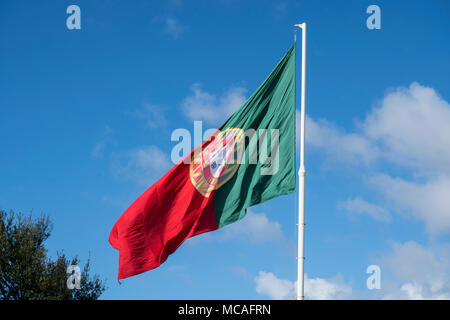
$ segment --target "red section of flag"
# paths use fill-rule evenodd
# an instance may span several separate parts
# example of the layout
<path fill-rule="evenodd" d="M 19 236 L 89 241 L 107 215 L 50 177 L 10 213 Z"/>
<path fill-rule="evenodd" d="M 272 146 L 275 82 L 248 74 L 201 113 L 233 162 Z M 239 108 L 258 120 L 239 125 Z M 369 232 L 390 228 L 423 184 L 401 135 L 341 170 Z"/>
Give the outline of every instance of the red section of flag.
<path fill-rule="evenodd" d="M 118 278 L 122 279 L 151 270 L 159 266 L 188 238 L 206 232 L 218 229 L 215 217 L 214 206 L 215 189 L 208 197 L 203 197 L 191 183 L 188 164 L 179 163 L 137 199 L 122 215 L 113 227 L 109 239 L 110 244 L 119 251 L 119 269 Z"/>

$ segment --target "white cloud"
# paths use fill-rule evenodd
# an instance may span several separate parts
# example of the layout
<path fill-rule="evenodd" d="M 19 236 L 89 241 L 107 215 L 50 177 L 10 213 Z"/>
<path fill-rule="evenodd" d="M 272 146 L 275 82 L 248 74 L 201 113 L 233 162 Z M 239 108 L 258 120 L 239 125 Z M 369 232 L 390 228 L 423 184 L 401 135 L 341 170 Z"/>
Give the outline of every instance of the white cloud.
<path fill-rule="evenodd" d="M 450 231 L 450 179 L 444 176 L 421 183 L 406 181 L 400 178 L 393 178 L 384 174 L 379 174 L 371 178 L 371 183 L 389 199 L 402 208 L 406 209 L 406 213 L 425 222 L 428 233 L 446 232 Z"/>
<path fill-rule="evenodd" d="M 406 164 L 420 171 L 426 171 L 435 170 L 450 173 L 450 105 L 439 96 L 433 88 L 426 87 L 413 82 L 408 88 L 399 88 L 385 97 L 382 102 L 380 107 L 373 110 L 367 117 L 363 125 L 365 135 L 383 146 L 384 150 L 384 156 L 402 165 Z"/>
<path fill-rule="evenodd" d="M 271 242 L 275 242 L 284 240 L 284 236 L 279 222 L 275 221 L 270 221 L 264 213 L 254 213 L 248 209 L 246 216 L 241 220 L 225 227 L 222 234 L 224 239 L 233 239 L 238 237 L 242 237 L 256 243 Z"/>
<path fill-rule="evenodd" d="M 339 300 L 348 299 L 352 297 L 352 287 L 344 282 L 342 277 L 339 273 L 336 277 L 330 279 L 316 278 L 309 278 L 305 273 L 305 286 L 304 290 L 306 299 L 315 300 Z"/>
<path fill-rule="evenodd" d="M 340 130 L 326 120 L 322 119 L 316 121 L 311 118 L 307 117 L 306 122 L 305 142 L 311 147 L 318 148 L 325 152 L 331 161 L 338 161 L 342 163 L 357 164 L 361 164 L 368 165 L 373 163 L 377 158 L 379 153 L 378 148 L 365 137 L 356 133 L 346 133 Z"/>
<path fill-rule="evenodd" d="M 228 270 L 239 277 L 247 280 L 250 279 L 252 279 L 252 275 L 251 274 L 246 268 L 239 266 L 231 266 L 226 269 Z"/>
<path fill-rule="evenodd" d="M 287 7 L 286 3 L 282 2 L 281 3 L 277 3 L 274 7 L 273 14 L 276 19 L 280 19 L 284 17 L 288 11 L 288 7 Z"/>
<path fill-rule="evenodd" d="M 381 103 L 380 107 L 373 110 L 368 116 L 362 126 L 367 137 L 378 143 L 383 150 L 384 157 L 404 168 L 409 168 L 413 176 L 421 177 L 421 181 L 407 181 L 401 178 L 394 178 L 384 174 L 377 174 L 369 180 L 387 198 L 406 210 L 409 214 L 425 222 L 426 228 L 429 233 L 450 232 L 450 105 L 439 96 L 434 89 L 414 83 L 407 88 L 399 88 L 386 96 Z"/>
<path fill-rule="evenodd" d="M 375 220 L 383 222 L 389 222 L 391 219 L 391 214 L 384 208 L 374 204 L 368 202 L 359 197 L 354 198 L 350 198 L 344 201 L 339 201 L 337 205 L 338 208 L 346 211 L 351 214 L 355 214 L 362 215 L 364 214 L 369 216 Z"/>
<path fill-rule="evenodd" d="M 394 162 L 403 166 L 409 166 L 422 173 L 437 172 L 450 173 L 450 110 L 450 105 L 440 97 L 434 89 L 413 82 L 408 88 L 400 87 L 385 96 L 378 107 L 372 110 L 354 133 L 347 133 L 340 130 L 326 120 L 315 120 L 307 118 L 306 128 L 307 132 L 306 139 L 310 145 L 321 149 L 334 158 L 355 163 L 373 163 L 376 159 L 381 157 Z"/>
<path fill-rule="evenodd" d="M 107 145 L 113 142 L 112 138 L 111 140 L 111 135 L 112 131 L 110 127 L 109 126 L 105 126 L 105 128 L 101 138 L 96 142 L 94 147 L 92 151 L 91 152 L 92 156 L 98 158 L 103 156 L 104 149 L 105 149 Z"/>
<path fill-rule="evenodd" d="M 140 119 L 145 120 L 149 128 L 154 129 L 162 127 L 167 124 L 167 120 L 164 114 L 163 108 L 154 104 L 144 103 L 141 109 L 132 112 L 128 112 L 130 115 Z"/>
<path fill-rule="evenodd" d="M 107 142 L 105 139 L 100 139 L 102 140 L 97 141 L 91 153 L 94 157 L 98 158 L 103 156 L 103 150 L 105 149 Z"/>
<path fill-rule="evenodd" d="M 388 199 L 394 210 L 423 221 L 429 234 L 450 232 L 450 105 L 440 97 L 434 89 L 414 83 L 408 87 L 391 90 L 367 116 L 353 133 L 346 133 L 325 121 L 315 121 L 311 119 L 307 124 L 307 143 L 325 152 L 328 157 L 349 163 L 371 165 L 358 169 L 364 181 L 369 176 L 368 183 Z M 409 242 L 402 244 L 395 243 L 391 253 L 385 256 L 380 265 L 385 276 L 392 272 L 393 279 L 383 279 L 382 286 L 385 299 L 450 299 L 450 253 L 449 246 L 426 248 L 414 242 Z M 373 216 L 386 217 L 389 211 L 375 204 L 368 204 L 364 200 L 357 198 L 341 202 L 338 206 L 357 213 L 365 213 Z M 373 168 L 378 170 L 380 164 L 390 169 L 393 163 L 406 177 L 393 177 L 385 173 L 372 173 Z M 342 156 L 338 154 L 344 150 L 350 155 Z"/>
<path fill-rule="evenodd" d="M 450 253 L 448 246 L 442 247 L 437 249 L 426 248 L 412 241 L 402 244 L 398 243 L 394 243 L 391 252 L 383 257 L 382 262 L 382 266 L 388 268 L 396 276 L 396 281 L 400 283 L 397 288 L 391 290 L 383 297 L 386 299 L 450 299 Z"/>
<path fill-rule="evenodd" d="M 254 213 L 248 209 L 245 217 L 238 221 L 222 228 L 215 232 L 209 233 L 204 233 L 188 239 L 188 245 L 197 245 L 211 241 L 226 241 L 238 239 L 252 244 L 273 243 L 284 246 L 290 249 L 293 244 L 286 239 L 282 231 L 281 225 L 278 221 L 270 221 L 264 213 Z"/>
<path fill-rule="evenodd" d="M 337 160 L 353 165 L 361 164 L 370 165 L 374 164 L 379 160 L 384 160 L 401 168 L 416 178 L 409 181 L 384 174 L 376 174 L 370 180 L 371 184 L 395 204 L 407 210 L 413 216 L 424 221 L 429 233 L 450 232 L 450 105 L 440 97 L 434 89 L 413 82 L 408 88 L 401 87 L 393 90 L 384 97 L 377 107 L 372 110 L 354 133 L 346 133 L 324 120 L 317 121 L 307 118 L 307 143 L 321 150 L 333 161 Z M 359 169 L 363 176 L 372 175 L 371 171 L 363 171 Z M 365 168 L 372 170 L 374 166 Z"/>
<path fill-rule="evenodd" d="M 330 279 L 318 278 L 310 278 L 305 273 L 304 284 L 305 299 L 314 300 L 320 300 L 347 299 L 352 297 L 352 288 L 344 282 L 341 275 L 335 277 Z M 281 279 L 272 273 L 268 272 L 260 271 L 258 276 L 255 279 L 257 293 L 267 296 L 271 299 L 279 300 L 284 299 L 296 299 L 296 282 L 293 282 L 287 279 Z"/>
<path fill-rule="evenodd" d="M 280 279 L 270 272 L 260 271 L 258 276 L 254 279 L 256 283 L 256 292 L 262 295 L 268 296 L 271 299 L 277 300 L 281 300 L 294 299 L 296 294 L 295 289 L 295 284 L 289 280 L 285 279 Z"/>
<path fill-rule="evenodd" d="M 165 32 L 169 34 L 175 39 L 177 39 L 181 34 L 185 32 L 186 28 L 179 20 L 173 17 L 168 17 L 164 19 L 165 28 Z"/>
<path fill-rule="evenodd" d="M 176 18 L 172 16 L 168 16 L 164 17 L 158 16 L 160 17 L 153 17 L 152 22 L 160 24 L 163 26 L 163 31 L 174 39 L 178 39 L 187 29 L 187 28 L 181 21 Z"/>
<path fill-rule="evenodd" d="M 192 93 L 187 97 L 186 97 L 182 103 L 182 108 L 185 114 L 189 119 L 196 120 L 202 120 L 214 125 L 219 125 L 226 121 L 230 115 L 246 102 L 245 94 L 247 90 L 245 88 L 237 87 L 229 90 L 219 97 L 202 90 L 199 84 L 194 84 L 191 88 Z"/>
<path fill-rule="evenodd" d="M 171 278 L 178 279 L 189 285 L 193 285 L 195 283 L 189 273 L 185 265 L 172 265 L 165 267 L 164 264 L 162 269 L 165 273 L 165 275 Z"/>
<path fill-rule="evenodd" d="M 142 185 L 149 186 L 169 170 L 172 165 L 170 159 L 167 154 L 157 147 L 155 146 L 148 146 L 140 149 L 136 149 L 128 152 L 120 156 L 114 161 L 112 166 L 115 174 L 133 180 Z"/>

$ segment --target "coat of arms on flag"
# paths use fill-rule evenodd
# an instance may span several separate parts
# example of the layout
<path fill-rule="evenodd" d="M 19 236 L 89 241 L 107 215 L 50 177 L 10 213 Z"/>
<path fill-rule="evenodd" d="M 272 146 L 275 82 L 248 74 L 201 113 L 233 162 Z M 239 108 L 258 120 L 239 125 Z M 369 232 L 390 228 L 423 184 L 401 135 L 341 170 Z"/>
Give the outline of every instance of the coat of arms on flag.
<path fill-rule="evenodd" d="M 199 152 L 195 152 L 190 167 L 190 174 L 191 182 L 200 193 L 205 197 L 209 197 L 211 191 L 219 188 L 228 181 L 236 172 L 242 159 L 244 147 L 244 134 L 242 129 L 234 128 L 229 128 L 224 131 L 220 131 L 214 134 L 209 138 L 209 142 L 203 150 L 199 150 Z"/>

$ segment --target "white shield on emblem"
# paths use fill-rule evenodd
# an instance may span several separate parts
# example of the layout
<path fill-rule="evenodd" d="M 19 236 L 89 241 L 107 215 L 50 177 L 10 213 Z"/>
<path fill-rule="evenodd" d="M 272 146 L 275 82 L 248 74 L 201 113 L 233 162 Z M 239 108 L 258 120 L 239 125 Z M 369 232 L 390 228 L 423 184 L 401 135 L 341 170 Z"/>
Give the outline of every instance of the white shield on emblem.
<path fill-rule="evenodd" d="M 220 148 L 209 154 L 210 170 L 211 174 L 216 178 L 218 178 L 226 162 L 226 146 L 224 146 Z"/>

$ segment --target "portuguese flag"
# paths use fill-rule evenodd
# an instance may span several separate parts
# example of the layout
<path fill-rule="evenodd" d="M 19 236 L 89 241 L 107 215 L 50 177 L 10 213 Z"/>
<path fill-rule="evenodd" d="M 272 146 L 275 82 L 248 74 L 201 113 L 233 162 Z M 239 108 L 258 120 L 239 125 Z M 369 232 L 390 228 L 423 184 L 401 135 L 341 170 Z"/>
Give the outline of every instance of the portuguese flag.
<path fill-rule="evenodd" d="M 240 108 L 210 137 L 183 159 L 131 204 L 114 225 L 109 237 L 110 244 L 119 251 L 119 267 L 118 278 L 123 279 L 158 267 L 188 238 L 206 232 L 212 231 L 244 218 L 248 207 L 267 201 L 277 196 L 294 193 L 296 184 L 295 163 L 295 46 L 293 45 L 264 82 Z"/>

